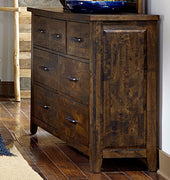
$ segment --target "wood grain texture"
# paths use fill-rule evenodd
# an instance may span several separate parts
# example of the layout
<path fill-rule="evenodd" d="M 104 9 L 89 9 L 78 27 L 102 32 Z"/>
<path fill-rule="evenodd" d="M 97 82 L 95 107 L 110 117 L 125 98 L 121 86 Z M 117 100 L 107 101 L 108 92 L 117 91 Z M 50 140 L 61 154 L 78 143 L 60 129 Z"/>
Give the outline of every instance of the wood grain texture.
<path fill-rule="evenodd" d="M 144 110 L 146 102 L 145 94 L 146 86 L 144 82 L 144 68 L 146 54 L 146 31 L 142 29 L 137 30 L 137 28 L 122 27 L 122 29 L 120 24 L 120 29 L 104 30 L 104 42 L 105 48 L 104 52 L 105 58 L 104 56 L 105 61 L 103 62 L 104 66 L 104 122 L 104 147 L 145 147 L 145 142 L 146 130 L 145 132 L 146 119 L 144 116 Z"/>
<path fill-rule="evenodd" d="M 89 24 L 80 23 L 74 22 L 69 22 L 67 23 L 68 29 L 67 34 L 68 54 L 71 55 L 80 57 L 88 59 L 89 57 Z"/>
<path fill-rule="evenodd" d="M 24 41 L 20 42 L 19 48 L 20 46 L 20 52 L 30 52 L 31 50 L 31 42 L 29 41 Z"/>
<path fill-rule="evenodd" d="M 21 93 L 21 97 L 23 98 L 27 98 L 25 99 L 29 98 L 28 99 L 31 97 L 31 93 L 30 90 L 22 90 Z"/>
<path fill-rule="evenodd" d="M 36 28 L 32 30 L 34 31 L 34 33 L 33 35 L 34 43 L 43 47 L 46 47 L 51 49 L 54 50 L 65 53 L 66 45 L 66 40 L 65 36 L 66 36 L 65 26 L 65 22 L 63 21 L 52 20 L 51 18 L 50 22 L 47 18 L 41 17 L 39 17 L 35 16 L 35 20 L 32 22 L 35 23 L 35 27 L 34 25 L 32 26 Z"/>
<path fill-rule="evenodd" d="M 140 158 L 145 158 L 146 156 L 146 149 L 104 149 L 103 152 L 103 158 L 135 158 L 133 157 Z"/>
<path fill-rule="evenodd" d="M 20 77 L 29 77 L 30 79 L 31 75 L 31 69 L 20 69 Z"/>
<path fill-rule="evenodd" d="M 20 95 L 21 93 L 21 98 L 30 98 L 30 88 L 31 82 L 30 84 L 31 78 L 31 70 L 30 72 L 31 66 L 31 48 L 25 47 L 25 44 L 31 43 L 31 13 L 27 11 L 27 9 L 26 7 L 22 7 L 20 8 L 19 17 L 19 32 L 20 38 L 19 36 L 20 46 L 19 58 L 20 62 L 20 81 L 21 79 L 20 86 L 21 90 Z"/>
<path fill-rule="evenodd" d="M 148 118 L 147 125 L 147 142 L 148 142 L 146 147 L 147 149 L 147 155 L 148 165 L 150 169 L 150 170 L 155 171 L 157 168 L 157 160 L 156 162 L 157 153 L 156 149 L 157 143 L 157 135 L 158 131 L 157 127 L 158 117 L 157 115 L 158 111 L 157 106 L 159 102 L 158 103 L 157 92 L 157 83 L 158 83 L 157 79 L 158 73 L 157 74 L 158 62 L 158 57 L 155 55 L 157 51 L 158 36 L 157 31 L 157 25 L 154 21 L 153 23 L 148 25 L 148 31 L 147 38 L 149 47 L 147 50 L 148 57 L 147 68 L 148 73 L 147 74 L 147 120 Z"/>
<path fill-rule="evenodd" d="M 31 69 L 31 52 L 20 52 L 20 59 L 19 57 L 20 61 L 20 68 L 23 69 Z"/>
<path fill-rule="evenodd" d="M 90 161 L 90 170 L 94 172 L 100 172 L 102 164 L 102 159 L 103 153 L 102 155 L 103 139 L 102 135 L 103 133 L 103 115 L 102 117 L 103 110 L 102 103 L 103 99 L 102 92 L 102 78 L 101 74 L 102 66 L 102 50 L 103 52 L 102 43 L 102 30 L 100 21 L 95 23 L 91 24 L 91 36 L 92 40 L 91 45 L 91 53 L 92 53 L 90 61 L 90 71 L 91 75 L 90 80 L 90 93 L 91 95 L 89 107 L 90 108 L 89 112 L 90 120 L 90 135 L 89 139 L 90 155 L 89 159 Z"/>
<path fill-rule="evenodd" d="M 84 103 L 88 105 L 89 103 L 89 81 L 90 77 L 89 72 L 89 63 L 85 63 L 80 61 L 77 61 L 73 59 L 65 58 L 61 56 L 59 56 L 58 71 L 59 72 L 58 77 L 59 78 L 58 82 L 59 82 L 58 86 L 58 90 L 70 96 L 78 99 Z"/>
<path fill-rule="evenodd" d="M 51 54 L 45 51 L 42 51 L 38 49 L 34 49 L 33 52 L 34 59 L 33 64 L 33 68 L 34 70 L 33 75 L 33 79 L 36 81 L 42 82 L 44 85 L 49 86 L 55 89 L 59 88 L 58 87 L 58 56 L 56 55 Z"/>
<path fill-rule="evenodd" d="M 75 102 L 59 96 L 54 93 L 52 93 L 49 91 L 44 90 L 44 89 L 34 85 L 34 89 L 33 94 L 35 96 L 34 101 L 34 108 L 32 111 L 32 116 L 36 117 L 36 118 L 41 120 L 42 124 L 34 123 L 45 129 L 49 127 L 53 134 L 57 135 L 59 137 L 65 141 L 78 149 L 79 149 L 86 154 L 88 154 L 88 136 L 87 138 L 88 130 L 88 108 L 79 104 Z M 53 120 L 54 116 L 58 120 L 57 122 Z M 77 121 L 77 123 L 71 122 L 73 121 Z M 46 124 L 45 128 L 44 124 Z M 84 149 L 82 148 L 84 145 Z M 43 99 L 41 98 L 44 97 Z"/>
<path fill-rule="evenodd" d="M 31 90 L 31 78 L 27 77 L 21 77 L 20 80 L 20 89 L 23 90 Z M 21 97 L 22 97 L 22 96 L 21 95 Z"/>

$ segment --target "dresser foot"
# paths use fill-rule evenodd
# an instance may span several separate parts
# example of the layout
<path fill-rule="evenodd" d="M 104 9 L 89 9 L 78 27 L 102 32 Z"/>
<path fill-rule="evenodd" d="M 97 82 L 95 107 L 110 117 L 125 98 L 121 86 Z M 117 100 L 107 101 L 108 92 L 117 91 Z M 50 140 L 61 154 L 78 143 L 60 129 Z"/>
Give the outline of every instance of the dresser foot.
<path fill-rule="evenodd" d="M 148 167 L 149 171 L 154 172 L 158 171 L 157 170 L 157 161 L 155 157 L 153 159 L 152 157 L 148 157 L 147 160 Z"/>
<path fill-rule="evenodd" d="M 148 149 L 147 154 L 147 160 L 148 170 L 154 172 L 156 172 L 158 167 L 158 163 L 157 165 L 158 162 L 158 158 L 157 160 L 158 156 L 157 157 L 158 153 L 156 150 L 157 149 L 152 150 Z"/>
<path fill-rule="evenodd" d="M 103 158 L 99 158 L 94 161 L 91 161 L 90 164 L 90 171 L 94 173 L 100 173 L 101 171 L 102 164 L 103 160 Z"/>
<path fill-rule="evenodd" d="M 31 122 L 30 131 L 32 135 L 35 134 L 36 134 L 38 126 L 36 124 L 32 123 Z"/>

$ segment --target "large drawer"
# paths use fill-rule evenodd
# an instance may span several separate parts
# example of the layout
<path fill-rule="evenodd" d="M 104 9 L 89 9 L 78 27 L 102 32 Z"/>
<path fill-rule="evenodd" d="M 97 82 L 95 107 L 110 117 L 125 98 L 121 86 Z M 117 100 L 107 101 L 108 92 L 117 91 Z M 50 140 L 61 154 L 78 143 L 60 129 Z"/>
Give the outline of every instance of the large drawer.
<path fill-rule="evenodd" d="M 59 52 L 66 53 L 66 23 L 67 22 L 54 19 L 49 19 L 44 17 L 34 16 L 33 19 L 33 44 L 37 45 L 50 49 L 54 50 Z"/>
<path fill-rule="evenodd" d="M 33 80 L 41 83 L 52 88 L 57 89 L 58 85 L 57 78 L 57 70 L 58 60 L 58 56 L 47 52 L 45 51 L 39 50 L 35 48 L 33 50 Z"/>
<path fill-rule="evenodd" d="M 68 142 L 74 146 L 75 145 L 79 144 L 88 147 L 88 107 L 85 106 L 74 101 L 72 101 L 57 94 L 49 91 L 39 86 L 35 85 L 34 85 L 33 89 L 33 93 L 32 95 L 34 100 L 32 106 L 35 108 L 32 108 L 32 116 L 34 116 L 48 125 L 54 128 L 55 131 L 61 139 Z"/>
<path fill-rule="evenodd" d="M 86 104 L 90 103 L 89 102 L 89 64 L 87 63 L 82 62 L 60 56 L 59 57 L 58 65 L 59 71 L 59 80 L 58 89 L 62 92 L 68 95 L 77 99 Z"/>
<path fill-rule="evenodd" d="M 90 36 L 90 28 L 89 24 L 73 22 L 68 22 L 67 25 L 67 45 L 68 51 L 66 52 L 70 55 L 72 55 L 84 58 L 89 59 L 90 47 L 90 40 L 89 42 Z"/>

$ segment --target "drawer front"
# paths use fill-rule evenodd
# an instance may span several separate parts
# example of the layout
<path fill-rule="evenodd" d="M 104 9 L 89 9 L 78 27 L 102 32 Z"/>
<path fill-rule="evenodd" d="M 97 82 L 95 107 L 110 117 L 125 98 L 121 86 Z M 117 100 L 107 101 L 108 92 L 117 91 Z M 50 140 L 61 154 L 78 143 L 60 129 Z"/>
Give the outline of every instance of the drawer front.
<path fill-rule="evenodd" d="M 89 59 L 89 55 L 90 51 L 89 49 L 90 45 L 90 39 L 89 41 L 90 35 L 90 29 L 89 24 L 80 23 L 74 22 L 68 22 L 67 29 L 67 36 L 68 54 L 71 55 L 72 55 L 84 58 Z"/>
<path fill-rule="evenodd" d="M 37 45 L 50 49 L 63 53 L 66 53 L 66 31 L 65 29 L 66 25 L 65 21 L 62 21 L 54 19 L 50 19 L 43 17 L 38 16 L 34 16 L 33 21 L 33 34 L 34 44 Z"/>
<path fill-rule="evenodd" d="M 33 102 L 32 115 L 33 116 L 34 116 L 48 125 L 55 129 L 55 131 L 61 139 L 73 145 L 77 146 L 77 144 L 83 145 L 87 147 L 88 147 L 88 107 L 82 105 L 70 100 L 44 89 L 41 87 L 34 85 L 33 90 L 33 96 L 32 94 L 33 99 L 32 104 Z"/>
<path fill-rule="evenodd" d="M 64 53 L 66 53 L 66 34 L 65 30 L 66 28 L 65 21 L 62 21 L 51 19 L 49 21 L 49 48 L 56 51 Z"/>
<path fill-rule="evenodd" d="M 59 61 L 58 65 L 59 69 L 59 79 L 60 79 L 58 87 L 60 91 L 81 101 L 86 104 L 90 103 L 89 102 L 89 64 L 71 59 L 60 56 L 59 57 Z"/>
<path fill-rule="evenodd" d="M 34 85 L 32 95 L 32 107 L 31 111 L 32 115 L 45 123 L 49 126 L 55 129 L 55 132 L 59 135 L 57 136 L 61 137 L 63 136 L 65 132 L 64 127 L 62 120 L 58 118 L 58 106 L 57 101 L 58 103 L 58 97 L 56 94 L 49 91 L 39 86 Z"/>
<path fill-rule="evenodd" d="M 49 34 L 48 25 L 49 19 L 47 18 L 37 16 L 33 16 L 33 44 L 34 44 L 44 47 L 48 48 L 49 46 Z"/>
<path fill-rule="evenodd" d="M 33 53 L 33 80 L 37 81 L 52 88 L 57 89 L 58 86 L 57 81 L 57 71 L 58 59 L 56 55 L 40 50 L 34 48 Z"/>
<path fill-rule="evenodd" d="M 70 144 L 70 145 L 78 147 L 77 145 L 83 145 L 87 147 L 88 147 L 88 118 L 88 107 L 85 106 L 70 100 L 69 99 L 60 97 L 58 102 L 59 112 L 59 119 L 63 122 L 65 130 L 65 136 L 64 140 Z"/>

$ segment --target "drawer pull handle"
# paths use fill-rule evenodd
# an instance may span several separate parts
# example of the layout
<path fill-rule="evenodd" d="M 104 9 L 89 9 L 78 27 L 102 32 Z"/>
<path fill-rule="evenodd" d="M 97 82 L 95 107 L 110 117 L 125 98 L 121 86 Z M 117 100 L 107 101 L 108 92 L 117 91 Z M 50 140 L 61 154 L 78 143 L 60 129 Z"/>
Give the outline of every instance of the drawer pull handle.
<path fill-rule="evenodd" d="M 82 38 L 72 37 L 72 40 L 76 42 L 80 42 L 79 43 L 83 42 L 83 39 Z"/>
<path fill-rule="evenodd" d="M 75 78 L 68 76 L 66 78 L 71 81 L 77 82 L 79 79 L 77 78 Z"/>
<path fill-rule="evenodd" d="M 70 117 L 66 117 L 65 119 L 70 122 L 74 124 L 77 124 L 78 122 L 78 120 L 71 119 Z"/>
<path fill-rule="evenodd" d="M 49 71 L 48 67 L 42 66 L 40 66 L 40 69 L 43 69 L 45 71 Z"/>
<path fill-rule="evenodd" d="M 42 29 L 37 30 L 41 33 L 46 33 L 46 31 Z"/>
<path fill-rule="evenodd" d="M 51 35 L 53 38 L 57 38 L 58 39 L 62 37 L 62 35 L 60 34 L 53 34 Z"/>
<path fill-rule="evenodd" d="M 44 109 L 48 110 L 50 107 L 50 106 L 45 105 L 41 104 L 39 105 Z"/>

